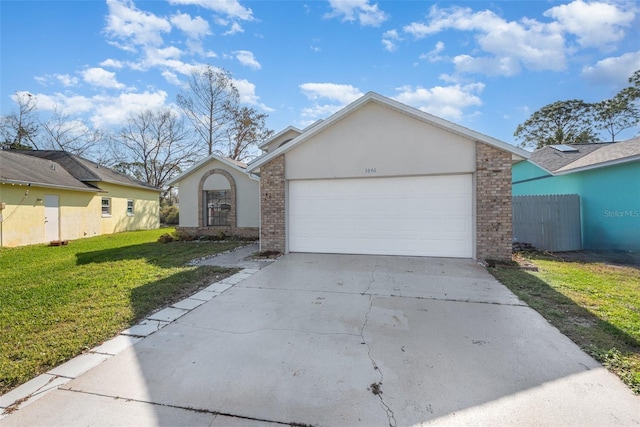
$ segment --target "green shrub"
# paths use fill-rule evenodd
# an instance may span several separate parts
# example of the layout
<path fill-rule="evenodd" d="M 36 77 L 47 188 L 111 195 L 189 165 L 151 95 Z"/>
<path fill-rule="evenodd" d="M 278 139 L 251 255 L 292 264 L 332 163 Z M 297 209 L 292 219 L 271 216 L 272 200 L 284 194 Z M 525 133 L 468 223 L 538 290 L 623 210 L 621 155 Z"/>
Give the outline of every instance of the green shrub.
<path fill-rule="evenodd" d="M 179 222 L 179 209 L 175 206 L 168 205 L 161 207 L 160 212 L 160 223 L 168 225 L 177 225 Z"/>

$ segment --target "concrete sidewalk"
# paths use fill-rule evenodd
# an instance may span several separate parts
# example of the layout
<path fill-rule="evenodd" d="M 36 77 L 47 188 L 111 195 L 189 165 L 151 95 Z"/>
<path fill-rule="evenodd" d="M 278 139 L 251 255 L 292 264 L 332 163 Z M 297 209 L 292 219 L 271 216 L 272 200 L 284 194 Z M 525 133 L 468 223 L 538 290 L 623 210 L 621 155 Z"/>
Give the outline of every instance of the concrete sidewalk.
<path fill-rule="evenodd" d="M 291 254 L 263 269 L 245 271 L 206 291 L 216 295 L 143 339 L 118 347 L 117 355 L 104 358 L 81 376 L 63 368 L 54 381 L 65 380 L 57 389 L 1 420 L 2 426 L 43 425 L 139 425 L 162 426 L 186 425 L 263 426 L 290 425 L 339 426 L 495 425 L 640 425 L 640 398 L 489 275 L 481 266 L 467 260 L 392 257 Z"/>
<path fill-rule="evenodd" d="M 200 261 L 196 264 L 201 265 L 228 267 L 233 267 L 247 269 L 261 269 L 275 261 L 272 259 L 266 259 L 252 258 L 251 256 L 259 251 L 259 243 L 253 243 Z"/>

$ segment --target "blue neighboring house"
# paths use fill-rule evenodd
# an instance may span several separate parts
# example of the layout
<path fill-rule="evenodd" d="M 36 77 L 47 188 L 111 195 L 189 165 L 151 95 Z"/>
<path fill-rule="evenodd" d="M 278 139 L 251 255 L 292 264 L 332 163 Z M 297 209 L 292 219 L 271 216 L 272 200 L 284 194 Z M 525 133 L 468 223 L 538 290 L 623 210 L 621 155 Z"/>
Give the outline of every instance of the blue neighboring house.
<path fill-rule="evenodd" d="M 577 145 L 557 145 L 547 146 L 532 153 L 529 160 L 515 164 L 512 168 L 512 190 L 514 196 L 525 195 L 576 194 L 581 198 L 582 238 L 582 248 L 592 250 L 611 250 L 640 251 L 640 136 L 632 139 L 621 142 Z"/>

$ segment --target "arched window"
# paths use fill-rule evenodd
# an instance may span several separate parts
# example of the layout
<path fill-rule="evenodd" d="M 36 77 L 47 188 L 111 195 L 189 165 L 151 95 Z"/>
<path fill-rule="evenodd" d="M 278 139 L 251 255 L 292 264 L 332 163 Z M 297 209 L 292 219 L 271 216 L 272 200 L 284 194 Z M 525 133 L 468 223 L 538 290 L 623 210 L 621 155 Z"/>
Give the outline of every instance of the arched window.
<path fill-rule="evenodd" d="M 230 182 L 223 174 L 215 173 L 207 177 L 202 186 L 203 214 L 203 226 L 231 226 L 232 214 L 231 216 L 232 206 L 232 187 Z"/>

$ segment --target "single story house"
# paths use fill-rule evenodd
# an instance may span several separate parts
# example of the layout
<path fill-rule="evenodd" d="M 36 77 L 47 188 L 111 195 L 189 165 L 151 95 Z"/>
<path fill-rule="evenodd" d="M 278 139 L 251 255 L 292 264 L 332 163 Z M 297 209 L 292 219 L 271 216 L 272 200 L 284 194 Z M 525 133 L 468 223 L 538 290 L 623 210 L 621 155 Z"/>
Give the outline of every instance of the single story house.
<path fill-rule="evenodd" d="M 70 240 L 124 231 L 159 228 L 159 190 L 127 176 L 83 158 L 63 151 L 33 150 L 0 150 L 0 247 L 10 247 L 64 240 Z"/>
<path fill-rule="evenodd" d="M 339 253 L 475 258 L 480 259 L 510 259 L 512 231 L 511 216 L 511 164 L 526 159 L 530 153 L 506 143 L 447 121 L 375 93 L 370 92 L 328 118 L 301 131 L 292 127 L 276 135 L 266 144 L 267 152 L 249 164 L 247 170 L 260 174 L 260 241 L 261 251 Z"/>
<path fill-rule="evenodd" d="M 195 235 L 216 235 L 220 233 L 242 237 L 257 238 L 259 234 L 259 177 L 246 172 L 246 164 L 224 157 L 212 154 L 183 173 L 169 181 L 168 185 L 178 187 L 180 213 L 179 218 L 179 229 Z"/>
<path fill-rule="evenodd" d="M 516 164 L 513 168 L 513 196 L 534 195 L 576 194 L 580 196 L 580 208 L 582 239 L 582 248 L 590 250 L 615 250 L 640 251 L 640 136 L 629 140 L 613 143 L 586 144 L 580 145 L 557 145 L 547 146 L 533 152 L 528 161 Z"/>

